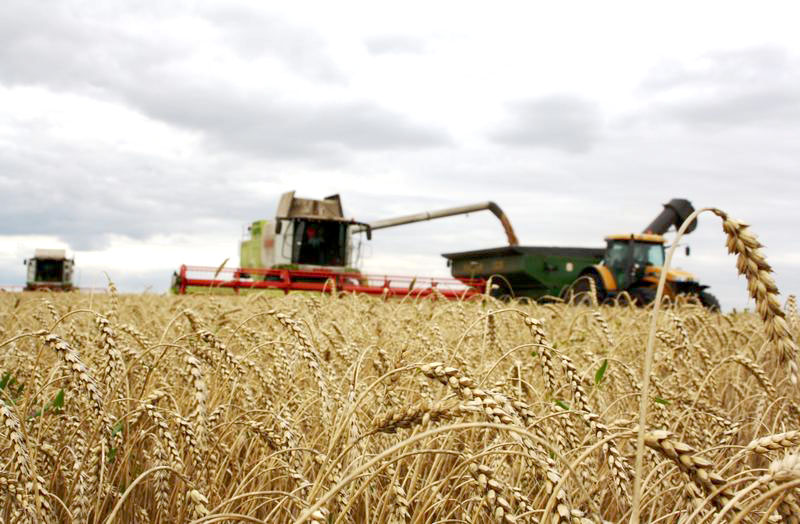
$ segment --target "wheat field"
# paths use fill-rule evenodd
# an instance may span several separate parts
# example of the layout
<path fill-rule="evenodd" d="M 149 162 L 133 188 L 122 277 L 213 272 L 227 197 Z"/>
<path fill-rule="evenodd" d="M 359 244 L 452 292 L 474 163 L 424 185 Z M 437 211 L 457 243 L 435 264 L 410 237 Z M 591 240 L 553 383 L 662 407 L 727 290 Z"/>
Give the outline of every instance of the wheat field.
<path fill-rule="evenodd" d="M 645 522 L 800 522 L 800 408 L 797 395 L 795 334 L 800 326 L 794 297 L 781 303 L 758 243 L 745 225 L 721 215 L 728 245 L 756 303 L 756 313 L 713 313 L 690 301 L 665 302 L 656 309 L 591 304 L 500 302 L 486 295 L 462 301 L 326 295 L 163 296 L 118 294 L 111 283 L 107 294 L 0 294 L 1 522 L 303 522 L 326 523 L 622 522 L 633 518 Z"/>

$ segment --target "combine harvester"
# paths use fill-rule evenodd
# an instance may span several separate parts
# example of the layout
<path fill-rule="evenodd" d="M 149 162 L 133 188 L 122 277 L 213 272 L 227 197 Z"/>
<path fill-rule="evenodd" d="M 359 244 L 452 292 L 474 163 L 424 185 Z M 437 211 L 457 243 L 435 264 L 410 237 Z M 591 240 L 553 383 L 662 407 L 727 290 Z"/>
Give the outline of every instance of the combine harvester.
<path fill-rule="evenodd" d="M 75 258 L 68 258 L 65 249 L 48 249 L 36 248 L 32 257 L 26 259 L 22 262 L 27 268 L 26 282 L 25 286 L 17 285 L 0 285 L 0 291 L 19 292 L 34 292 L 38 291 L 55 292 L 80 292 L 101 293 L 106 292 L 106 288 L 84 287 L 77 287 L 74 282 L 75 270 Z"/>
<path fill-rule="evenodd" d="M 240 269 L 191 266 L 183 265 L 173 276 L 172 289 L 180 295 L 194 287 L 229 288 L 237 292 L 241 289 L 271 289 L 285 291 L 352 292 L 392 296 L 441 296 L 447 298 L 464 298 L 481 293 L 486 281 L 482 278 L 435 278 L 404 276 L 370 275 L 362 273 L 355 267 L 358 253 L 353 241 L 354 235 L 363 233 L 369 241 L 373 231 L 406 224 L 485 210 L 489 210 L 498 217 L 505 230 L 509 245 L 514 246 L 518 243 L 511 225 L 500 208 L 493 201 L 367 223 L 345 218 L 339 194 L 318 200 L 295 197 L 293 190 L 281 196 L 274 221 L 264 220 L 255 221 L 248 228 L 248 236 L 240 245 Z"/>
<path fill-rule="evenodd" d="M 73 278 L 74 259 L 68 259 L 64 249 L 36 249 L 33 256 L 23 262 L 27 267 L 27 275 L 25 291 L 49 290 L 54 291 L 70 291 L 74 289 Z"/>

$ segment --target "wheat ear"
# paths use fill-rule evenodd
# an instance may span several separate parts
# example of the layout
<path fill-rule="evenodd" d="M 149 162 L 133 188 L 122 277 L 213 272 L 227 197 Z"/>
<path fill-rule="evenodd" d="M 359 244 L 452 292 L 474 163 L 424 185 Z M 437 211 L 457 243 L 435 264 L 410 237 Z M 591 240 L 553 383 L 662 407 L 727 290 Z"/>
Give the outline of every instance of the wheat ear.
<path fill-rule="evenodd" d="M 778 299 L 778 289 L 771 275 L 772 269 L 761 252 L 762 245 L 746 224 L 730 218 L 727 213 L 718 209 L 712 209 L 713 213 L 720 217 L 723 221 L 722 227 L 727 236 L 727 248 L 730 254 L 737 254 L 737 271 L 747 278 L 748 291 L 756 303 L 756 309 L 764 323 L 768 340 L 776 347 L 781 361 L 788 363 L 791 383 L 796 386 L 798 381 L 797 347 L 785 318 L 785 314 Z"/>

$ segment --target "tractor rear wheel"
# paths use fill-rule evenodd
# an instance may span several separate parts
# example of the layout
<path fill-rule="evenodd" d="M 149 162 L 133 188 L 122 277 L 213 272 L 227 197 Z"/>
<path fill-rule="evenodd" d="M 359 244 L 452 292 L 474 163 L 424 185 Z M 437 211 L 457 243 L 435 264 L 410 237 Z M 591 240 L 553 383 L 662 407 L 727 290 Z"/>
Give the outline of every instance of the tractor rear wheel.
<path fill-rule="evenodd" d="M 563 294 L 563 298 L 567 299 L 576 304 L 584 304 L 592 305 L 591 295 L 593 291 L 596 292 L 596 304 L 602 304 L 606 297 L 607 293 L 600 277 L 597 273 L 589 272 L 581 276 L 571 284 Z"/>

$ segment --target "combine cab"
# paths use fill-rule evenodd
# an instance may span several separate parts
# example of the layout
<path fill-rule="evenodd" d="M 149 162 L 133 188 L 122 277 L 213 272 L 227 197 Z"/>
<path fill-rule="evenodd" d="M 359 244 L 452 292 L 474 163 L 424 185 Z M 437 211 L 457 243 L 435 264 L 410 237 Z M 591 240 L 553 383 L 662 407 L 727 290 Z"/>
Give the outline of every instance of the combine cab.
<path fill-rule="evenodd" d="M 33 291 L 46 289 L 56 291 L 68 291 L 74 288 L 72 279 L 73 275 L 74 259 L 67 259 L 65 249 L 36 249 L 33 257 L 24 261 L 27 268 L 27 274 L 26 291 Z"/>
<path fill-rule="evenodd" d="M 333 195 L 321 200 L 316 200 L 294 197 L 294 191 L 281 196 L 274 221 L 264 220 L 255 221 L 248 227 L 247 236 L 240 244 L 240 263 L 243 268 L 268 269 L 288 269 L 309 272 L 322 271 L 334 273 L 356 273 L 352 235 L 357 228 L 366 228 L 368 238 L 372 236 L 370 226 L 344 217 L 339 196 Z M 240 276 L 263 279 L 259 273 L 250 274 L 245 272 Z"/>

